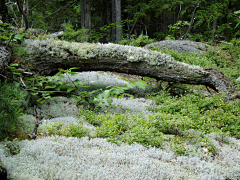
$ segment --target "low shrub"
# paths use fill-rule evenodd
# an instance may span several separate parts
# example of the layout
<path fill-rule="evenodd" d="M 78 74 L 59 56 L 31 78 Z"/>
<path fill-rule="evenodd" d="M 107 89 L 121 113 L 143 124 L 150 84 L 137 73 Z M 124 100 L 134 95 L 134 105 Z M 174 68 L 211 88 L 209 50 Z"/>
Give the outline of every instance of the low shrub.
<path fill-rule="evenodd" d="M 157 41 L 154 39 L 149 39 L 149 37 L 145 35 L 141 34 L 138 38 L 135 38 L 135 35 L 133 35 L 129 38 L 131 39 L 123 39 L 117 43 L 123 45 L 128 45 L 133 46 L 142 47 L 146 45 Z"/>
<path fill-rule="evenodd" d="M 27 94 L 26 92 L 22 90 L 18 87 L 13 84 L 4 82 L 0 82 L 0 111 L 0 139 L 2 139 L 5 137 L 10 133 L 12 133 L 16 130 L 16 126 L 19 122 L 19 117 L 23 112 L 23 107 L 22 109 L 23 102 Z"/>

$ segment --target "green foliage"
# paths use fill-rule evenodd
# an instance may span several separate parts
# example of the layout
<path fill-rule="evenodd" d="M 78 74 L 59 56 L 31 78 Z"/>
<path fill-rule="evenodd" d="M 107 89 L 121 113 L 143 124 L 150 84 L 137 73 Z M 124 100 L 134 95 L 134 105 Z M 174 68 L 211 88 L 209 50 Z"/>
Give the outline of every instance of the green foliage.
<path fill-rule="evenodd" d="M 64 38 L 65 39 L 68 41 L 82 42 L 87 41 L 89 40 L 89 36 L 88 31 L 90 30 L 86 29 L 79 29 L 75 31 L 73 28 L 72 24 L 68 23 L 66 23 L 61 25 L 64 29 L 64 34 L 63 32 Z"/>
<path fill-rule="evenodd" d="M 16 138 L 12 141 L 8 141 L 6 138 L 3 142 L 3 144 L 5 148 L 7 151 L 8 153 L 9 151 L 10 155 L 16 155 L 20 153 L 20 146 L 21 142 Z"/>
<path fill-rule="evenodd" d="M 167 26 L 169 27 L 169 28 L 172 33 L 172 35 L 169 35 L 165 38 L 166 40 L 171 39 L 180 38 L 184 35 L 182 34 L 187 32 L 183 32 L 183 28 L 190 25 L 191 24 L 187 21 L 177 21 L 175 24 Z"/>
<path fill-rule="evenodd" d="M 108 141 L 118 144 L 125 143 L 131 144 L 136 142 L 148 146 L 152 146 L 164 148 L 164 144 L 168 143 L 173 151 L 174 151 L 179 155 L 187 155 L 192 151 L 186 148 L 188 144 L 196 145 L 205 148 L 214 155 L 216 148 L 208 138 L 204 136 L 203 132 L 200 133 L 198 128 L 195 129 L 195 133 L 191 128 L 193 123 L 191 121 L 187 116 L 178 116 L 171 112 L 163 112 L 155 114 L 151 114 L 148 118 L 144 117 L 141 113 L 135 115 L 131 115 L 118 113 L 114 113 L 114 114 L 106 112 L 104 114 L 96 113 L 89 111 L 81 111 L 81 115 L 84 120 L 98 127 L 95 132 L 95 136 L 98 137 L 107 138 Z M 169 96 L 166 92 L 165 95 L 161 95 L 162 97 L 169 98 Z M 190 128 L 192 131 L 187 132 Z"/>
<path fill-rule="evenodd" d="M 91 29 L 91 34 L 88 29 L 82 29 L 74 30 L 73 25 L 69 23 L 62 24 L 62 26 L 65 29 L 63 35 L 64 35 L 64 39 L 68 41 L 83 42 L 99 42 L 101 38 L 106 38 L 107 41 L 111 41 L 111 39 L 109 38 L 107 38 L 109 31 L 113 28 L 118 26 L 122 26 L 116 23 L 112 23 L 99 28 L 99 30 L 95 29 Z"/>
<path fill-rule="evenodd" d="M 211 39 L 214 41 L 224 38 L 226 40 L 228 40 L 234 37 L 234 31 L 236 32 L 234 29 L 235 25 L 234 22 L 236 18 L 232 12 L 236 11 L 237 6 L 235 7 L 231 5 L 235 3 L 235 2 L 230 0 L 228 1 L 223 1 L 223 0 L 216 2 L 202 1 L 201 4 L 200 8 L 196 11 L 196 15 L 194 16 L 198 19 L 194 24 L 196 28 L 197 29 L 201 28 L 201 30 L 196 30 L 199 32 L 204 35 L 205 42 Z"/>
<path fill-rule="evenodd" d="M 28 29 L 24 34 L 25 38 L 30 39 L 35 39 L 44 40 L 50 38 L 50 36 L 48 32 L 46 31 L 35 29 Z"/>
<path fill-rule="evenodd" d="M 89 134 L 89 130 L 83 127 L 83 124 L 79 124 L 75 125 L 76 124 L 72 124 L 70 125 L 65 127 L 66 136 L 73 137 L 77 137 L 79 138 L 87 136 Z"/>
<path fill-rule="evenodd" d="M 177 38 L 183 34 L 184 22 L 190 22 L 193 15 L 194 20 L 191 28 L 189 37 L 196 39 L 195 35 L 200 36 L 201 34 L 201 40 L 207 41 L 210 40 L 229 40 L 235 37 L 238 37 L 240 32 L 237 28 L 239 24 L 239 15 L 238 1 L 234 0 L 207 1 L 207 0 L 198 1 L 182 0 L 169 1 L 163 0 L 129 0 L 121 4 L 122 14 L 122 20 L 126 23 L 122 26 L 123 30 L 128 32 L 128 36 L 131 36 L 133 33 L 137 36 L 142 33 L 146 33 L 149 37 L 163 39 L 170 33 L 168 26 L 173 24 L 177 25 L 175 31 L 178 31 L 178 34 L 170 34 L 173 36 L 168 38 Z M 32 0 L 29 4 L 35 8 L 31 9 L 31 16 L 28 16 L 28 19 L 33 28 L 48 30 L 50 32 L 55 32 L 61 30 L 63 23 L 70 22 L 73 30 L 74 29 L 76 33 L 81 26 L 81 17 L 80 19 L 81 9 L 80 2 L 73 0 L 68 1 L 56 0 L 47 2 L 43 1 Z M 111 21 L 111 6 L 109 1 L 93 1 L 91 4 L 91 13 L 92 27 L 90 37 L 85 36 L 85 32 L 81 29 L 79 34 L 84 34 L 82 37 L 69 32 L 67 32 L 67 36 L 72 42 L 74 38 L 79 39 L 76 41 L 85 41 L 85 37 L 89 41 L 97 42 L 103 37 L 110 41 L 111 39 L 109 30 L 116 25 L 109 24 Z M 11 19 L 14 19 L 14 15 L 9 10 L 9 19 L 11 24 L 16 23 Z M 21 16 L 14 5 L 15 12 L 20 22 Z"/>
<path fill-rule="evenodd" d="M 8 23 L 0 23 L 0 41 L 9 41 L 9 44 L 12 40 L 14 42 L 19 41 L 24 42 L 24 40 L 22 32 L 18 34 L 12 30 L 14 27 L 9 25 Z"/>
<path fill-rule="evenodd" d="M 117 113 L 113 114 L 109 113 L 103 114 L 96 114 L 96 112 L 93 116 L 92 112 L 84 112 L 86 113 L 81 112 L 84 114 L 83 118 L 91 124 L 99 126 L 96 130 L 96 136 L 99 137 L 107 138 L 109 140 L 108 141 L 116 143 L 121 142 L 125 142 L 131 144 L 135 142 L 136 142 L 149 146 L 149 145 L 159 147 L 161 146 L 162 139 L 163 141 L 162 133 L 158 131 L 159 130 L 154 127 L 154 123 L 152 122 L 148 119 L 144 118 L 142 114 L 134 115 L 132 116 L 124 114 L 119 114 Z"/>
<path fill-rule="evenodd" d="M 64 126 L 64 124 L 58 121 L 57 123 L 53 123 L 46 127 L 45 130 L 48 136 L 49 135 L 58 136 L 62 135 L 70 137 L 76 137 L 80 138 L 88 135 L 89 134 L 89 130 L 83 127 L 83 123 L 82 125 L 79 121 L 77 124 L 73 124 L 71 123 L 70 125 Z"/>
<path fill-rule="evenodd" d="M 237 39 L 235 38 L 231 40 L 230 43 L 222 43 L 221 46 L 222 50 L 228 51 L 227 52 L 230 56 L 230 60 L 238 64 L 235 64 L 238 66 L 240 62 L 239 60 L 240 56 L 240 39 Z"/>
<path fill-rule="evenodd" d="M 234 27 L 237 28 L 239 26 L 240 22 L 240 15 L 237 20 L 235 21 L 237 21 L 237 25 Z M 240 10 L 236 11 L 233 13 L 237 15 L 240 14 Z"/>
<path fill-rule="evenodd" d="M 78 79 L 71 81 L 70 76 L 76 76 L 78 73 L 71 71 L 79 68 L 71 68 L 68 70 L 64 70 L 59 67 L 59 72 L 52 77 L 46 76 L 37 76 L 33 78 L 24 78 L 27 90 L 32 92 L 31 94 L 35 96 L 40 95 L 42 96 L 36 101 L 40 102 L 44 102 L 45 100 L 54 98 L 53 95 L 55 93 L 61 93 L 66 94 L 79 104 L 84 105 L 90 109 L 100 108 L 105 105 L 106 101 L 110 106 L 112 102 L 112 96 L 121 98 L 125 96 L 129 96 L 132 97 L 132 95 L 124 92 L 134 87 L 134 85 L 144 90 L 146 83 L 143 81 L 135 81 L 122 86 L 123 87 L 112 86 L 108 86 L 106 90 L 102 92 L 102 89 L 97 89 L 90 92 L 81 90 L 80 87 L 89 87 L 87 86 L 82 86 L 83 82 Z M 15 75 L 23 76 L 19 71 L 24 69 L 16 68 L 17 64 L 11 64 L 11 69 Z M 60 80 L 65 78 L 64 73 L 71 82 L 64 82 Z M 19 82 L 15 82 L 15 84 L 19 85 Z"/>
<path fill-rule="evenodd" d="M 209 49 L 204 53 L 200 55 L 193 53 L 181 52 L 180 54 L 178 51 L 170 50 L 164 49 L 166 50 L 159 50 L 159 48 L 155 48 L 154 50 L 160 51 L 167 54 L 171 55 L 175 60 L 186 63 L 192 65 L 197 65 L 204 68 L 214 67 L 219 69 L 220 70 L 235 83 L 235 81 L 240 75 L 240 68 L 239 43 L 239 39 L 233 39 L 230 44 L 226 44 L 226 43 L 221 44 L 219 48 L 215 47 Z"/>
<path fill-rule="evenodd" d="M 169 94 L 163 91 L 157 95 L 154 99 L 159 106 L 148 108 L 153 111 L 158 112 L 158 114 L 149 116 L 153 120 L 158 119 L 159 126 L 159 130 L 166 133 L 173 132 L 177 128 L 179 132 L 179 130 L 190 129 L 194 129 L 201 132 L 205 133 L 218 132 L 222 132 L 226 134 L 224 135 L 239 136 L 240 134 L 239 128 L 240 128 L 239 114 L 240 110 L 239 106 L 240 101 L 225 102 L 221 97 L 216 96 L 212 96 L 206 97 L 203 95 L 195 93 L 186 95 L 178 98 L 169 96 Z"/>
<path fill-rule="evenodd" d="M 63 124 L 58 121 L 57 123 L 49 124 L 52 126 L 48 126 L 47 129 L 48 135 L 54 135 L 54 136 L 58 135 L 59 136 L 63 134 L 63 129 L 62 131 L 63 127 Z"/>
<path fill-rule="evenodd" d="M 142 47 L 148 44 L 152 43 L 156 41 L 155 39 L 149 39 L 149 37 L 142 34 L 137 38 L 135 38 L 135 35 L 133 35 L 129 38 L 131 39 L 124 39 L 118 42 L 118 44 L 124 45 L 128 45 L 133 46 Z"/>
<path fill-rule="evenodd" d="M 0 107 L 0 135 L 1 139 L 3 138 L 10 133 L 12 133 L 16 130 L 16 126 L 15 125 L 19 123 L 19 117 L 22 113 L 23 111 L 22 106 L 24 99 L 27 95 L 25 91 L 21 90 L 19 86 L 21 84 L 17 83 L 13 84 L 5 82 L 0 82 L 0 102 L 1 100 Z"/>

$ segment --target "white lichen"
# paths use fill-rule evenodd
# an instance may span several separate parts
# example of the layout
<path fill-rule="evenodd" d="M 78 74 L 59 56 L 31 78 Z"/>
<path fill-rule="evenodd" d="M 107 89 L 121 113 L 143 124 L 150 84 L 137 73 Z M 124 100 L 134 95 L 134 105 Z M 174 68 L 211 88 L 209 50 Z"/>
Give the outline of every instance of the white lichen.
<path fill-rule="evenodd" d="M 82 59 L 86 59 L 106 57 L 114 58 L 124 60 L 131 62 L 146 62 L 150 65 L 155 66 L 170 67 L 170 65 L 173 69 L 180 70 L 188 69 L 196 73 L 205 74 L 209 72 L 204 71 L 200 66 L 189 65 L 185 63 L 175 61 L 174 58 L 169 55 L 160 52 L 149 50 L 143 48 L 124 45 L 115 44 L 111 43 L 105 44 L 84 43 L 70 42 L 58 40 L 50 39 L 45 40 L 26 40 L 26 44 L 29 48 L 38 53 L 44 55 L 54 56 L 58 56 L 66 59 L 70 52 L 73 55 L 75 55 Z"/>

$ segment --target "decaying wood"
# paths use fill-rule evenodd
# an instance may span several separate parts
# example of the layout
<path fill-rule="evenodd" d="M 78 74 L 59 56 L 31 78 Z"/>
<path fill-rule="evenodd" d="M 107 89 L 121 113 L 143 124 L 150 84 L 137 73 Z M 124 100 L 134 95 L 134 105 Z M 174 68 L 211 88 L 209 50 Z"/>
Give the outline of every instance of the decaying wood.
<path fill-rule="evenodd" d="M 78 67 L 80 71 L 108 71 L 131 74 L 149 77 L 170 82 L 199 85 L 204 85 L 220 92 L 224 93 L 227 100 L 234 98 L 239 97 L 239 93 L 233 85 L 230 79 L 219 70 L 215 68 L 202 68 L 198 66 L 190 65 L 181 62 L 175 61 L 173 57 L 162 53 L 142 48 L 112 44 L 101 44 L 79 43 L 72 43 L 58 40 L 56 41 L 50 39 L 45 41 L 35 40 L 31 40 L 26 42 L 28 48 L 30 53 L 24 60 L 25 64 L 21 64 L 27 69 L 33 69 L 41 75 L 52 75 L 58 72 L 59 68 L 67 69 L 73 67 Z"/>

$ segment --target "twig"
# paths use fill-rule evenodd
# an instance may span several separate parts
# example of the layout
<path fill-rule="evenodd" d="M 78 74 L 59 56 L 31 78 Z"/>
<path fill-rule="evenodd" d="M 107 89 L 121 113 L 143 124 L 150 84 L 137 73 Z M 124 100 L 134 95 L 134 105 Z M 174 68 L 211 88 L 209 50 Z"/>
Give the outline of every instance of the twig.
<path fill-rule="evenodd" d="M 1 74 L 0 75 L 1 76 L 5 79 L 7 79 L 7 77 Z"/>
<path fill-rule="evenodd" d="M 211 91 L 209 90 L 208 86 L 205 85 L 208 92 L 212 95 Z"/>
<path fill-rule="evenodd" d="M 35 135 L 37 134 L 37 129 L 39 125 L 38 120 L 39 119 L 37 113 L 37 107 L 38 106 L 34 105 L 34 110 L 33 114 L 35 117 L 35 127 L 32 134 Z"/>
<path fill-rule="evenodd" d="M 30 133 L 27 132 L 20 128 L 19 125 L 14 123 L 14 125 L 18 127 L 19 129 L 20 130 L 26 134 L 32 139 L 34 139 L 38 138 L 38 136 L 34 134 Z"/>
<path fill-rule="evenodd" d="M 44 19 L 54 14 L 59 11 L 59 10 L 64 8 L 64 7 L 69 5 L 69 3 L 65 4 L 67 5 L 61 7 L 52 13 L 39 20 L 36 22 L 35 23 L 35 24 Z"/>
<path fill-rule="evenodd" d="M 11 4 L 10 0 L 9 1 L 10 8 L 15 18 L 16 19 L 12 18 L 17 26 L 19 30 L 20 26 L 18 19 L 12 6 L 12 2 Z M 16 4 L 15 3 L 15 5 L 16 5 Z"/>
<path fill-rule="evenodd" d="M 19 10 L 23 17 L 25 22 L 25 30 L 29 29 L 28 28 L 28 22 L 27 17 L 22 8 L 20 5 L 19 0 L 16 0 L 18 8 L 19 8 Z"/>
<path fill-rule="evenodd" d="M 5 47 L 6 48 L 7 48 L 13 37 L 12 33 Z"/>
<path fill-rule="evenodd" d="M 76 88 L 76 89 L 80 90 L 79 89 L 76 85 L 70 78 L 68 74 L 67 75 L 68 78 Z"/>
<path fill-rule="evenodd" d="M 26 86 L 24 82 L 20 76 L 21 85 L 25 90 L 26 88 Z"/>

